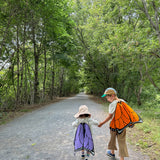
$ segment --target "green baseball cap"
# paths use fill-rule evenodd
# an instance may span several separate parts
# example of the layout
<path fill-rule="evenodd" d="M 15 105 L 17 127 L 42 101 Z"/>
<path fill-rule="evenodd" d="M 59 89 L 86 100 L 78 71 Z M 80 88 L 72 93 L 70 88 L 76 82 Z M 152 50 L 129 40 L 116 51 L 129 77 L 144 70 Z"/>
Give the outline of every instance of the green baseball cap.
<path fill-rule="evenodd" d="M 113 94 L 117 95 L 117 91 L 113 88 L 107 88 L 104 93 L 101 97 L 106 97 L 108 95 L 112 95 Z"/>

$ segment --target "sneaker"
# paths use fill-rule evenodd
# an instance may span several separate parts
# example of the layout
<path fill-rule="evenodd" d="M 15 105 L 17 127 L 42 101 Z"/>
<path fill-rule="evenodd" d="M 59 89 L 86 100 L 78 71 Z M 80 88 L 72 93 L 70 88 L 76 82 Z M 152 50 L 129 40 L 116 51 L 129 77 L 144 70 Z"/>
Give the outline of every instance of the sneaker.
<path fill-rule="evenodd" d="M 81 155 L 81 159 L 84 160 L 85 159 L 85 155 Z"/>
<path fill-rule="evenodd" d="M 112 154 L 110 150 L 107 151 L 107 156 L 115 158 L 115 154 Z"/>

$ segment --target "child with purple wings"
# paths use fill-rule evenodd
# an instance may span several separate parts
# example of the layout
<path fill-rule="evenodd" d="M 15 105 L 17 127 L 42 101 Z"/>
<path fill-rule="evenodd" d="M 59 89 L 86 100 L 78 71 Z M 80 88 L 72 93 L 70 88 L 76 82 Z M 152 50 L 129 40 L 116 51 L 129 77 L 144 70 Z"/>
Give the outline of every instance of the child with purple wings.
<path fill-rule="evenodd" d="M 95 154 L 94 147 L 94 145 L 92 135 L 92 125 L 94 125 L 98 126 L 98 121 L 91 118 L 91 114 L 88 110 L 88 107 L 85 105 L 81 105 L 79 108 L 79 112 L 74 115 L 76 116 L 73 116 L 77 119 L 72 123 L 72 126 L 76 128 L 76 131 L 74 141 L 74 151 L 80 151 L 82 152 L 81 157 L 84 160 L 88 160 L 90 153 L 93 155 Z M 85 153 L 86 150 L 86 155 Z"/>

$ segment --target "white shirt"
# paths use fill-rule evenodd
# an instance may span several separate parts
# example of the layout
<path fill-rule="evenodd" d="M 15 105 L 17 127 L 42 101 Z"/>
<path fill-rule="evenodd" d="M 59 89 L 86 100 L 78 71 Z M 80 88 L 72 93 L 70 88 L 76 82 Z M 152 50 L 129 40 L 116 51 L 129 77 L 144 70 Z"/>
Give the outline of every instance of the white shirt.
<path fill-rule="evenodd" d="M 114 114 L 114 112 L 115 112 L 118 101 L 119 100 L 114 100 L 111 104 L 110 102 L 109 108 L 109 112 L 110 114 Z M 119 99 L 124 102 L 125 102 L 123 99 Z"/>
<path fill-rule="evenodd" d="M 116 109 L 117 104 L 119 101 L 120 100 L 121 101 L 126 102 L 122 99 L 117 100 L 114 100 L 111 104 L 110 102 L 109 109 L 109 114 L 114 114 Z M 113 115 L 110 121 L 111 122 L 114 117 L 114 115 Z"/>
<path fill-rule="evenodd" d="M 92 133 L 92 126 L 94 125 L 98 126 L 99 122 L 97 120 L 87 117 L 85 118 L 77 118 L 72 124 L 73 127 L 77 128 L 80 123 L 84 123 L 88 124 L 91 130 Z"/>

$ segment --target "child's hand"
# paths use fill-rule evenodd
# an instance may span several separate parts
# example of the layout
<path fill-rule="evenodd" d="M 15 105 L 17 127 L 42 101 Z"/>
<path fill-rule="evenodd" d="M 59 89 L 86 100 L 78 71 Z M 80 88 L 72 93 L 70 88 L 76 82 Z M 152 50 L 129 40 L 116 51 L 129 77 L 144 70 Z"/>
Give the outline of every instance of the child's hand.
<path fill-rule="evenodd" d="M 98 127 L 100 127 L 104 124 L 102 123 L 103 122 L 99 123 Z"/>

